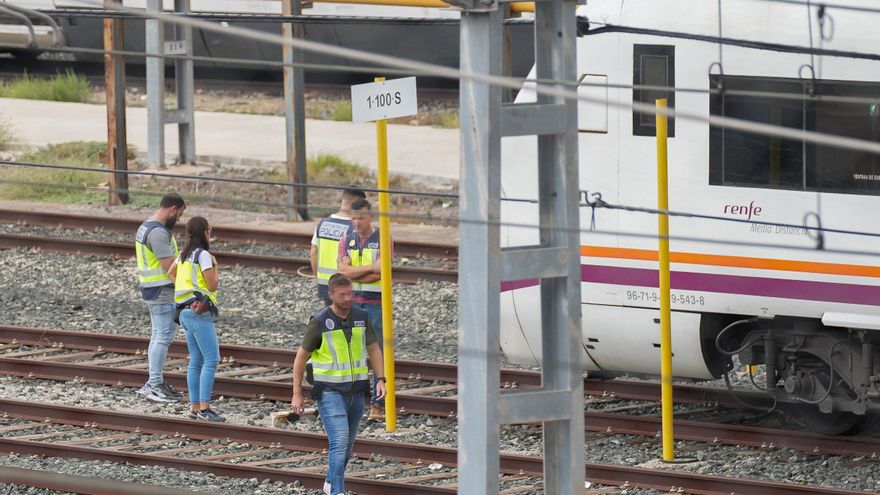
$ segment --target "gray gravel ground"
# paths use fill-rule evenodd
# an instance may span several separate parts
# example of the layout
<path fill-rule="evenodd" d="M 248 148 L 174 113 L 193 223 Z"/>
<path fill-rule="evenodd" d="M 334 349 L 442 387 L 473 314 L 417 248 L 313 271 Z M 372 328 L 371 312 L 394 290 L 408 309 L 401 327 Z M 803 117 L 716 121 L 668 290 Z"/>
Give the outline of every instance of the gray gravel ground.
<path fill-rule="evenodd" d="M 0 322 L 7 324 L 147 336 L 149 327 L 147 312 L 136 291 L 133 260 L 117 260 L 94 256 L 74 256 L 17 249 L 0 252 Z M 300 341 L 309 313 L 318 309 L 311 281 L 279 272 L 221 266 L 221 318 L 218 322 L 218 332 L 222 343 L 294 348 Z M 676 467 L 683 470 L 842 487 L 874 492 L 880 490 L 880 463 L 848 456 L 809 455 L 787 450 L 765 451 L 747 448 L 694 445 L 684 442 L 678 447 L 700 461 Z M 412 286 L 395 285 L 397 357 L 455 362 L 457 350 L 457 288 L 454 284 L 435 283 Z M 22 380 L 7 377 L 0 380 L 0 396 L 8 398 L 30 397 L 48 402 L 176 415 L 184 414 L 186 405 L 160 405 L 144 401 L 134 394 L 134 390 L 82 384 Z M 585 447 L 588 461 L 656 467 L 661 447 L 649 438 L 617 436 L 595 438 Z M 457 443 L 456 423 L 416 416 L 400 417 L 398 433 L 386 434 L 381 426 L 364 424 L 362 435 L 372 438 L 387 438 L 452 447 Z M 288 404 L 223 398 L 215 407 L 236 424 L 267 425 L 270 411 L 288 408 Z M 512 426 L 502 429 L 502 445 L 505 452 L 539 455 L 542 439 L 534 426 Z M 307 416 L 290 428 L 308 431 L 322 431 L 316 418 Z M 78 461 L 66 461 L 75 466 L 84 464 Z"/>
<path fill-rule="evenodd" d="M 696 457 L 697 462 L 676 466 L 680 470 L 708 474 L 793 482 L 861 490 L 872 492 L 880 490 L 880 463 L 859 457 L 807 454 L 788 449 L 771 450 L 729 446 L 710 446 L 693 442 L 677 442 L 678 456 Z M 0 382 L 0 398 L 36 397 L 45 402 L 91 407 L 110 408 L 122 411 L 139 411 L 151 414 L 182 416 L 186 411 L 186 404 L 157 404 L 145 401 L 134 394 L 134 388 L 116 388 L 97 385 L 2 378 Z M 590 462 L 631 465 L 654 468 L 666 467 L 657 461 L 661 455 L 661 447 L 656 439 L 636 436 L 591 434 L 584 453 Z M 401 416 L 398 421 L 398 432 L 390 434 L 385 432 L 382 425 L 363 423 L 361 438 L 388 439 L 450 447 L 457 446 L 457 425 L 453 422 L 420 416 Z M 287 409 L 287 403 L 222 398 L 213 406 L 225 415 L 230 423 L 269 426 L 269 412 Z M 502 449 L 508 453 L 539 455 L 541 451 L 540 430 L 535 425 L 506 426 L 501 434 Z M 299 431 L 322 432 L 320 422 L 313 416 L 306 415 L 299 422 L 283 427 Z"/>
<path fill-rule="evenodd" d="M 132 242 L 132 234 L 100 229 L 74 229 L 66 228 L 23 225 L 0 224 L 0 233 L 20 235 L 32 235 L 79 239 L 93 241 L 123 243 Z M 210 244 L 213 251 L 249 254 L 264 256 L 274 256 L 304 259 L 309 257 L 309 249 L 275 244 L 261 243 L 223 242 L 215 241 Z M 393 261 L 394 266 L 422 267 L 438 269 L 457 269 L 457 259 L 452 259 L 414 256 L 410 257 L 394 256 Z M 183 239 L 178 237 L 178 241 L 182 243 Z"/>
<path fill-rule="evenodd" d="M 222 477 L 210 473 L 185 471 L 161 467 L 121 464 L 99 461 L 88 461 L 59 458 L 44 458 L 33 456 L 11 455 L 0 457 L 0 465 L 6 466 L 49 471 L 58 473 L 134 482 L 195 491 L 227 495 L 257 494 L 266 495 L 307 494 L 314 495 L 323 494 L 322 490 L 308 490 L 297 484 L 290 484 L 265 480 Z M 57 491 L 16 486 L 13 491 L 5 491 L 7 487 L 0 487 L 0 495 L 11 494 L 26 494 L 53 495 L 65 493 Z"/>
<path fill-rule="evenodd" d="M 149 336 L 150 323 L 148 312 L 137 291 L 135 267 L 132 259 L 115 259 L 97 256 L 79 256 L 20 249 L 0 251 L 0 322 L 5 324 L 143 336 Z M 221 317 L 216 324 L 220 343 L 295 349 L 301 341 L 310 315 L 321 308 L 312 280 L 277 271 L 224 267 L 219 259 L 221 273 L 220 304 Z M 395 311 L 395 351 L 398 358 L 454 362 L 457 354 L 457 289 L 454 284 L 435 282 L 416 285 L 395 284 L 393 291 Z"/>

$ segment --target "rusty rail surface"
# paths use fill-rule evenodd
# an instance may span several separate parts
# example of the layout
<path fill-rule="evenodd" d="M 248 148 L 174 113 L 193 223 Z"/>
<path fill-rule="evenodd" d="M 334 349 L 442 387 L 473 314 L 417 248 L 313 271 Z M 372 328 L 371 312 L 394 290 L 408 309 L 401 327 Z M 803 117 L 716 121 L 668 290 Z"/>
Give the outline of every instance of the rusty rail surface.
<path fill-rule="evenodd" d="M 790 448 L 806 452 L 874 456 L 880 451 L 880 439 L 863 437 L 829 436 L 806 432 L 683 420 L 676 420 L 676 435 L 678 439 L 743 446 Z M 138 387 L 146 380 L 148 373 L 144 370 L 17 358 L 5 358 L 0 355 L 0 373 L 25 377 L 65 381 L 73 379 L 114 386 Z M 660 430 L 660 420 L 653 416 L 634 416 L 585 411 L 585 430 L 599 433 L 640 435 L 654 437 Z M 292 393 L 290 383 L 255 379 L 216 377 L 214 389 L 217 394 L 234 397 L 289 401 Z M 457 411 L 456 398 L 411 394 L 404 390 L 397 393 L 397 398 L 401 413 L 455 418 Z M 166 382 L 182 389 L 186 389 L 186 377 L 185 373 L 165 372 Z M 621 382 L 609 382 L 610 386 Z M 306 391 L 311 388 L 304 384 Z"/>
<path fill-rule="evenodd" d="M 141 414 L 130 414 L 94 409 L 5 400 L 0 400 L 0 409 L 15 417 L 43 421 L 47 418 L 56 423 L 84 426 L 88 424 L 112 430 L 133 431 L 139 428 L 143 433 L 166 434 L 173 431 L 194 439 L 226 438 L 261 446 L 281 445 L 292 450 L 321 451 L 327 439 L 322 435 L 284 430 L 230 425 Z M 585 475 L 588 480 L 607 485 L 628 485 L 670 492 L 676 487 L 692 493 L 726 495 L 732 493 L 747 495 L 772 493 L 776 495 L 803 495 L 807 494 L 852 495 L 864 493 L 860 491 L 704 475 L 688 472 L 679 472 L 594 463 L 585 463 Z M 24 454 L 47 455 L 170 467 L 180 469 L 205 471 L 225 476 L 268 479 L 287 482 L 299 481 L 309 488 L 321 488 L 325 475 L 302 470 L 276 469 L 138 453 L 123 452 L 93 448 L 0 438 L 0 451 Z M 363 439 L 355 443 L 355 453 L 362 455 L 380 453 L 385 456 L 410 462 L 432 460 L 451 466 L 457 465 L 457 453 L 454 449 L 393 442 L 381 442 Z M 365 480 L 353 477 L 347 482 L 356 492 L 368 494 L 416 494 L 455 493 L 454 489 L 417 485 L 406 485 L 392 481 Z M 541 475 L 542 457 L 514 456 L 502 454 L 501 459 L 502 471 L 510 467 L 512 458 L 519 459 L 523 474 Z M 399 451 L 402 457 L 394 456 Z"/>
<path fill-rule="evenodd" d="M 98 333 L 0 325 L 0 342 L 11 342 L 15 340 L 21 344 L 50 346 L 54 344 L 63 344 L 70 349 L 94 350 L 100 347 L 109 352 L 132 354 L 146 351 L 149 342 L 149 338 Z M 626 380 L 601 380 L 584 378 L 584 394 L 595 396 L 615 396 L 623 399 L 660 401 L 660 385 L 654 382 Z M 291 367 L 296 350 L 221 344 L 220 349 L 222 357 L 232 357 L 237 363 L 264 366 L 277 365 Z M 401 379 L 414 378 L 429 381 L 457 383 L 457 368 L 456 364 L 396 359 L 395 364 L 396 377 Z M 676 385 L 674 395 L 676 402 L 689 403 L 716 402 L 725 406 L 738 407 L 736 403 L 725 390 L 682 385 Z M 540 373 L 534 370 L 501 369 L 501 382 L 525 387 L 541 385 Z M 176 357 L 186 357 L 188 353 L 185 342 L 176 340 L 169 349 L 169 355 Z M 749 399 L 759 399 L 761 395 L 743 392 L 742 397 Z"/>
<path fill-rule="evenodd" d="M 96 216 L 51 212 L 38 212 L 22 210 L 0 209 L 0 223 L 4 223 L 67 228 L 100 229 L 133 234 L 142 222 L 142 219 L 102 216 Z M 307 248 L 311 245 L 311 235 L 278 230 L 216 225 L 212 227 L 212 236 L 221 241 L 230 242 L 253 242 Z M 395 253 L 401 256 L 420 256 L 444 258 L 458 258 L 458 245 L 397 240 L 394 244 Z M 179 224 L 175 228 L 176 233 L 183 234 L 186 226 Z"/>
<path fill-rule="evenodd" d="M 0 249 L 25 248 L 32 248 L 50 251 L 77 254 L 92 254 L 105 256 L 126 257 L 134 257 L 134 245 L 129 244 L 56 237 L 32 236 L 0 233 Z M 214 253 L 223 265 L 238 265 L 246 267 L 265 269 L 274 269 L 294 273 L 303 268 L 310 268 L 310 260 L 284 257 L 266 256 L 241 253 L 217 252 Z M 393 277 L 396 282 L 405 283 L 417 283 L 421 281 L 432 281 L 457 282 L 457 271 L 415 267 L 393 267 Z"/>
<path fill-rule="evenodd" d="M 58 473 L 41 470 L 23 469 L 14 467 L 0 466 L 0 484 L 13 484 L 81 494 L 96 495 L 196 495 L 200 492 L 149 484 L 144 484 Z"/>

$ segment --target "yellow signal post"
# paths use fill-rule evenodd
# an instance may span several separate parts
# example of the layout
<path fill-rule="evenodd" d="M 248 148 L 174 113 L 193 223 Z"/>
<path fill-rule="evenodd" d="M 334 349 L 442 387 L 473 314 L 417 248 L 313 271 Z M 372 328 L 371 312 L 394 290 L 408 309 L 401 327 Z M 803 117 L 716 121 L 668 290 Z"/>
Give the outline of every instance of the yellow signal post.
<path fill-rule="evenodd" d="M 674 462 L 673 403 L 672 370 L 672 346 L 671 323 L 670 290 L 669 215 L 661 213 L 658 217 L 660 314 L 661 326 L 661 393 L 663 461 Z M 656 99 L 657 174 L 658 180 L 658 210 L 668 211 L 667 126 L 667 117 L 664 112 L 667 107 L 667 99 Z"/>
<path fill-rule="evenodd" d="M 378 159 L 378 187 L 381 191 L 379 195 L 381 278 L 381 293 L 383 338 L 383 356 L 387 395 L 385 399 L 385 420 L 387 433 L 396 431 L 396 408 L 394 354 L 393 339 L 391 245 L 389 209 L 390 209 L 388 192 L 389 186 L 387 141 L 387 123 L 386 119 L 376 120 Z M 385 77 L 376 77 L 375 82 L 385 82 Z"/>

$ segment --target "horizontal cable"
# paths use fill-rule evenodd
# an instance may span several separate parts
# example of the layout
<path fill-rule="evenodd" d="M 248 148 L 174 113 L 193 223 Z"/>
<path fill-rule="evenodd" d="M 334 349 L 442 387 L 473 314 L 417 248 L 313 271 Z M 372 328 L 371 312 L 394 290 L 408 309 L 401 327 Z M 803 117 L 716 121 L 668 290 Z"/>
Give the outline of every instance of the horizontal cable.
<path fill-rule="evenodd" d="M 288 46 L 312 52 L 370 62 L 406 69 L 414 69 L 426 72 L 438 77 L 460 80 L 466 80 L 519 90 L 522 85 L 522 79 L 480 73 L 468 72 L 453 68 L 399 57 L 380 54 L 302 39 L 294 39 L 233 26 L 224 26 L 196 19 L 170 16 L 163 13 L 151 12 L 110 4 L 113 9 L 135 13 L 147 18 L 166 21 L 214 32 L 220 32 L 243 38 Z M 839 148 L 861 150 L 880 155 L 880 143 L 866 140 L 825 134 L 820 132 L 799 130 L 727 117 L 721 117 L 685 111 L 659 110 L 653 105 L 635 102 L 630 105 L 613 102 L 613 105 L 648 114 L 660 114 L 681 119 L 708 123 L 714 126 L 832 146 Z M 530 89 L 537 93 L 567 99 L 590 102 L 609 103 L 598 98 L 557 87 L 539 85 Z"/>
<path fill-rule="evenodd" d="M 794 5 L 801 7 L 806 7 L 810 6 L 818 8 L 823 7 L 829 10 L 834 9 L 868 13 L 880 13 L 880 9 L 868 7 L 858 6 L 847 4 L 828 3 L 816 2 L 808 2 L 797 0 L 758 0 L 764 3 L 774 3 Z"/>
<path fill-rule="evenodd" d="M 379 73 L 397 75 L 426 75 L 426 73 L 386 67 L 354 66 L 339 64 L 289 63 L 278 61 L 192 55 L 158 54 L 137 51 L 123 50 L 110 50 L 82 47 L 47 47 L 39 49 L 44 52 L 67 53 L 83 53 L 99 55 L 115 55 L 129 57 L 152 57 L 171 60 L 188 60 L 204 62 L 275 67 L 282 68 L 287 67 L 298 68 L 320 72 L 328 72 L 365 73 L 372 74 Z"/>
<path fill-rule="evenodd" d="M 156 177 L 169 178 L 181 180 L 192 179 L 190 180 L 235 183 L 307 188 L 344 191 L 352 186 L 346 185 L 325 185 L 296 182 L 281 182 L 265 180 L 236 178 L 215 176 L 204 176 L 182 175 L 169 173 L 129 170 L 113 170 L 106 168 L 99 168 L 32 163 L 7 160 L 0 160 L 0 165 L 84 171 L 88 172 Z M 453 193 L 428 192 L 370 188 L 366 187 L 356 187 L 365 192 L 377 193 L 381 192 L 400 195 L 425 196 L 458 199 L 458 195 Z"/>
<path fill-rule="evenodd" d="M 835 57 L 880 61 L 880 54 L 801 46 L 716 36 L 664 30 L 609 24 L 602 24 L 603 27 L 591 29 L 584 34 L 589 35 L 597 35 L 609 33 L 621 33 L 634 34 L 691 40 L 715 44 L 734 46 L 785 53 L 796 53 Z"/>
<path fill-rule="evenodd" d="M 391 218 L 440 223 L 449 226 L 464 225 L 493 226 L 508 228 L 518 228 L 536 230 L 540 229 L 597 236 L 617 236 L 630 238 L 657 239 L 667 239 L 671 241 L 690 242 L 706 244 L 745 247 L 754 247 L 809 252 L 813 253 L 820 252 L 825 253 L 875 257 L 880 256 L 880 252 L 874 251 L 830 249 L 826 248 L 818 249 L 814 247 L 742 241 L 684 236 L 660 236 L 650 233 L 611 231 L 583 228 L 572 228 L 515 222 L 469 220 L 451 216 L 438 216 L 392 212 L 383 213 L 376 211 L 371 212 L 376 217 L 386 216 Z M 222 198 L 224 202 L 269 206 L 286 209 L 295 208 L 326 209 L 328 207 L 311 203 L 266 203 L 228 198 Z M 65 184 L 57 184 L 59 188 L 76 189 L 88 189 L 90 186 Z M 103 188 L 100 193 L 109 192 L 130 193 L 135 190 Z M 221 199 L 215 199 L 209 196 L 203 196 L 186 194 L 186 198 L 201 198 L 221 202 Z M 144 191 L 138 194 L 160 197 L 165 193 Z M 0 183 L 28 183 L 24 182 L 0 180 Z"/>
<path fill-rule="evenodd" d="M 876 237 L 880 237 L 880 233 L 864 231 L 859 231 L 803 225 L 740 219 L 735 218 L 659 209 L 626 205 L 610 204 L 600 199 L 593 202 L 581 202 L 578 206 L 583 207 L 609 209 L 652 214 L 657 215 L 666 215 L 672 217 L 679 217 L 739 223 L 781 227 L 801 229 L 822 233 L 832 233 Z"/>
<path fill-rule="evenodd" d="M 193 18 L 210 21 L 305 24 L 383 24 L 406 25 L 444 25 L 456 26 L 461 23 L 458 18 L 400 17 L 388 16 L 350 16 L 311 14 L 292 15 L 257 13 L 223 12 L 168 12 L 169 16 Z M 58 8 L 54 9 L 37 9 L 42 13 L 53 16 L 83 18 L 109 18 L 142 20 L 141 16 L 133 13 L 114 10 L 103 10 L 88 8 Z M 530 18 L 510 18 L 503 21 L 507 25 L 531 25 L 534 21 Z"/>
<path fill-rule="evenodd" d="M 214 176 L 183 175 L 177 174 L 147 171 L 127 170 L 114 170 L 107 168 L 59 165 L 24 162 L 9 160 L 0 160 L 0 165 L 54 169 L 71 170 L 100 173 L 168 178 L 182 180 L 208 181 L 234 183 L 306 188 L 343 191 L 352 187 L 351 185 L 328 185 L 299 182 L 285 182 L 255 179 L 250 179 Z M 422 196 L 444 198 L 457 200 L 459 197 L 457 193 L 427 192 L 421 191 L 390 189 L 384 189 L 355 186 L 360 190 L 371 193 L 385 193 L 397 195 Z M 518 198 L 502 198 L 503 201 L 537 204 L 537 200 Z"/>

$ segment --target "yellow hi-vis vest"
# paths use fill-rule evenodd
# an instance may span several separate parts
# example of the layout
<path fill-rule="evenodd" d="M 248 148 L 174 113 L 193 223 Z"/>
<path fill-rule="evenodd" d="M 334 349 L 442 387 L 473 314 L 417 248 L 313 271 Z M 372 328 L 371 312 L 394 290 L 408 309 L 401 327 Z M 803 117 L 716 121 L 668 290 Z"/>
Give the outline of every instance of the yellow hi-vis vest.
<path fill-rule="evenodd" d="M 163 228 L 167 229 L 167 227 L 158 221 L 147 221 L 142 224 L 136 233 L 135 242 L 135 248 L 140 288 L 148 288 L 172 285 L 172 283 L 167 277 L 166 273 L 162 268 L 159 260 L 151 249 L 146 245 L 147 237 L 154 228 Z M 175 238 L 171 234 L 171 243 L 175 257 L 179 254 L 178 247 Z"/>
<path fill-rule="evenodd" d="M 321 383 L 332 384 L 333 388 L 342 391 L 350 391 L 356 382 L 366 382 L 368 378 L 368 371 L 366 343 L 366 323 L 369 315 L 364 311 L 353 308 L 346 323 L 334 314 L 329 306 L 314 315 L 322 332 L 322 338 L 321 345 L 311 353 L 311 358 L 314 380 Z M 351 331 L 351 337 L 350 341 L 346 338 L 344 325 L 350 325 Z"/>
<path fill-rule="evenodd" d="M 206 296 L 215 306 L 218 305 L 217 296 L 217 291 L 210 291 L 207 284 L 198 261 L 199 254 L 204 250 L 196 249 L 190 257 L 186 260 L 179 259 L 176 273 L 175 288 L 175 302 L 178 304 L 185 304 L 196 299 L 195 293 L 200 293 Z M 190 258 L 196 262 L 189 261 Z"/>
<path fill-rule="evenodd" d="M 350 265 L 353 267 L 366 266 L 372 265 L 377 259 L 380 243 L 379 229 L 375 229 L 368 239 L 362 240 L 356 231 L 352 230 L 348 240 L 346 248 L 350 259 Z M 381 295 L 381 280 L 368 283 L 363 283 L 352 280 L 352 288 L 355 294 L 370 299 L 379 299 Z"/>
<path fill-rule="evenodd" d="M 320 221 L 316 228 L 317 246 L 317 270 L 316 277 L 319 285 L 327 285 L 330 277 L 337 272 L 338 245 L 341 239 L 347 235 L 351 228 L 352 223 L 351 219 L 343 219 L 330 217 L 326 217 Z"/>

